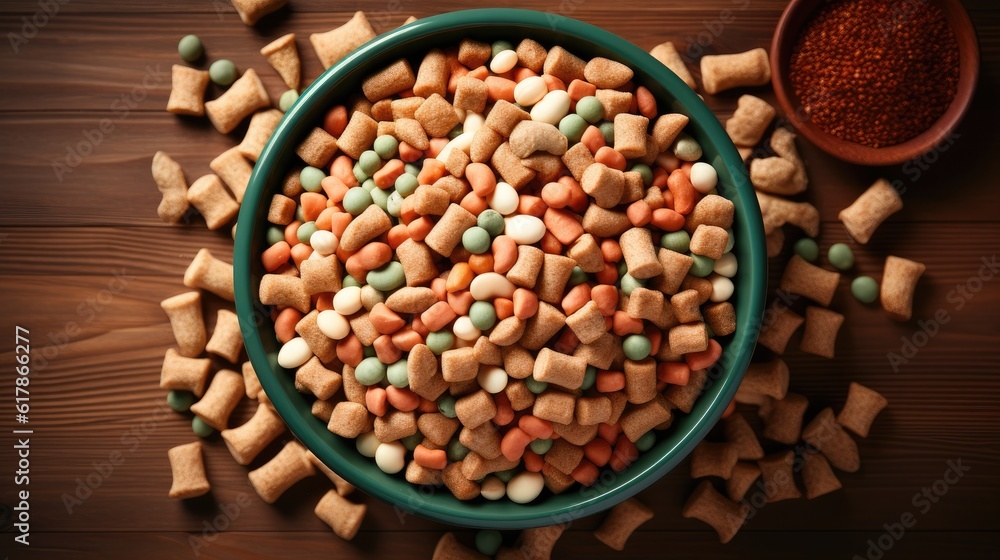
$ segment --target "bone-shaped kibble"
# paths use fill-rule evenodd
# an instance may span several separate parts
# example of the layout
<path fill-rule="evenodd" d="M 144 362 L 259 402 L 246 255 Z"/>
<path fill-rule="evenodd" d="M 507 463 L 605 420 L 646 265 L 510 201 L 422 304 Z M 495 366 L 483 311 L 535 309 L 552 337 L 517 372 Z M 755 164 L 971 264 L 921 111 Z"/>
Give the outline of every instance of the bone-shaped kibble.
<path fill-rule="evenodd" d="M 210 491 L 210 484 L 206 476 L 202 454 L 202 444 L 199 440 L 191 443 L 175 447 L 167 451 L 171 467 L 173 481 L 168 496 L 175 499 L 186 499 L 204 495 Z"/>
<path fill-rule="evenodd" d="M 221 430 L 221 435 L 236 462 L 241 465 L 249 465 L 259 453 L 287 429 L 285 424 L 269 404 L 259 403 L 254 415 L 244 424 L 236 428 Z"/>
<path fill-rule="evenodd" d="M 889 216 L 903 208 L 903 202 L 897 191 L 884 179 L 879 179 L 850 205 L 839 213 L 838 217 L 848 232 L 854 239 L 863 244 L 868 242 L 875 231 Z"/>
<path fill-rule="evenodd" d="M 335 534 L 346 540 L 352 540 L 359 530 L 367 509 L 365 505 L 352 503 L 334 490 L 329 490 L 317 504 L 314 511 L 317 516 L 332 528 Z"/>
<path fill-rule="evenodd" d="M 232 0 L 233 5 L 241 19 L 246 25 L 251 26 L 255 25 L 258 20 L 267 15 L 279 9 L 286 4 L 288 0 Z"/>
<path fill-rule="evenodd" d="M 566 152 L 568 145 L 567 138 L 553 125 L 541 122 L 529 120 L 522 120 L 514 127 L 509 138 L 510 147 L 515 156 L 522 158 L 526 158 L 538 151 L 546 152 L 555 155 L 561 155 Z"/>
<path fill-rule="evenodd" d="M 182 356 L 175 350 L 171 348 L 166 351 L 161 370 L 160 389 L 188 391 L 200 398 L 204 393 L 211 369 L 211 360 L 207 358 L 190 358 Z"/>
<path fill-rule="evenodd" d="M 771 74 L 767 51 L 762 48 L 758 48 L 742 53 L 723 55 L 708 55 L 701 58 L 701 70 L 703 86 L 707 93 L 714 95 L 722 91 L 736 87 L 764 85 L 770 82 Z"/>
<path fill-rule="evenodd" d="M 877 392 L 856 382 L 851 382 L 846 403 L 836 418 L 838 423 L 861 437 L 867 437 L 871 426 L 875 418 L 888 404 L 888 400 Z"/>
<path fill-rule="evenodd" d="M 200 116 L 205 115 L 205 106 L 204 97 L 206 88 L 210 80 L 209 72 L 203 71 L 180 65 L 172 65 L 172 88 L 167 104 L 166 110 L 171 113 L 183 115 Z"/>
<path fill-rule="evenodd" d="M 216 258 L 207 250 L 203 248 L 197 254 L 185 272 L 183 280 L 184 285 L 190 288 L 200 288 L 211 292 L 229 301 L 234 301 L 233 272 L 233 266 Z"/>
<path fill-rule="evenodd" d="M 615 550 L 622 551 L 629 537 L 638 527 L 653 517 L 653 511 L 636 499 L 632 498 L 617 505 L 611 510 L 598 529 L 594 532 L 594 536 L 603 543 Z"/>
<path fill-rule="evenodd" d="M 204 396 L 190 407 L 191 412 L 200 418 L 208 425 L 220 431 L 226 429 L 230 416 L 245 393 L 242 374 L 231 370 L 222 369 L 215 374 Z"/>
<path fill-rule="evenodd" d="M 769 234 L 787 223 L 797 226 L 810 237 L 815 237 L 819 234 L 820 218 L 818 211 L 814 206 L 806 202 L 794 202 L 780 197 L 757 191 L 756 195 L 761 208 L 764 225 L 765 233 Z"/>
<path fill-rule="evenodd" d="M 267 58 L 268 62 L 279 74 L 289 89 L 298 90 L 300 82 L 300 61 L 295 42 L 295 33 L 289 33 L 277 39 L 260 49 L 260 53 Z"/>
<path fill-rule="evenodd" d="M 227 309 L 219 309 L 215 328 L 212 335 L 205 348 L 208 352 L 224 358 L 230 362 L 236 364 L 243 348 L 243 340 L 237 315 Z"/>
<path fill-rule="evenodd" d="M 358 10 L 348 22 L 341 26 L 324 33 L 315 33 L 310 36 L 310 41 L 324 68 L 328 68 L 352 51 L 377 35 L 362 12 Z"/>
<path fill-rule="evenodd" d="M 229 188 L 238 203 L 242 202 L 253 168 L 251 164 L 245 159 L 238 147 L 233 147 L 219 155 L 208 164 L 210 168 Z"/>
<path fill-rule="evenodd" d="M 191 205 L 187 199 L 187 183 L 181 166 L 166 153 L 159 151 L 154 156 L 152 162 L 152 177 L 162 195 L 162 199 L 157 209 L 157 213 L 161 220 L 171 223 L 179 223 Z"/>
<path fill-rule="evenodd" d="M 727 133 L 736 145 L 752 147 L 757 145 L 776 114 L 776 110 L 766 101 L 751 95 L 743 95 L 739 98 L 737 108 L 733 115 L 725 124 Z"/>
<path fill-rule="evenodd" d="M 239 79 L 234 82 L 226 92 L 216 99 L 205 103 L 205 111 L 209 119 L 219 132 L 227 134 L 237 127 L 242 120 L 259 109 L 269 107 L 271 103 L 266 91 L 259 77 L 253 69 L 249 67 Z"/>
<path fill-rule="evenodd" d="M 696 518 L 708 524 L 714 528 L 723 544 L 730 542 L 742 526 L 749 510 L 730 500 L 715 490 L 711 482 L 706 480 L 701 483 L 689 498 L 682 511 L 682 515 L 686 518 Z"/>
<path fill-rule="evenodd" d="M 187 292 L 162 301 L 160 305 L 168 317 L 181 355 L 190 358 L 196 358 L 205 348 L 207 338 L 204 320 L 202 315 L 201 296 L 199 292 Z"/>
<path fill-rule="evenodd" d="M 890 255 L 886 259 L 884 267 L 880 295 L 880 300 L 884 309 L 891 318 L 900 321 L 909 320 L 912 314 L 913 298 L 917 283 L 926 268 L 924 264 L 914 261 Z"/>
<path fill-rule="evenodd" d="M 187 199 L 204 217 L 207 227 L 211 230 L 219 229 L 231 221 L 239 211 L 239 205 L 229 193 L 218 176 L 214 174 L 209 174 L 199 178 L 192 183 L 187 192 Z"/>
<path fill-rule="evenodd" d="M 291 440 L 272 459 L 257 469 L 250 472 L 248 476 L 251 484 L 262 500 L 269 504 L 273 503 L 290 487 L 306 477 L 316 474 L 316 470 L 308 458 L 305 448 L 297 441 Z"/>

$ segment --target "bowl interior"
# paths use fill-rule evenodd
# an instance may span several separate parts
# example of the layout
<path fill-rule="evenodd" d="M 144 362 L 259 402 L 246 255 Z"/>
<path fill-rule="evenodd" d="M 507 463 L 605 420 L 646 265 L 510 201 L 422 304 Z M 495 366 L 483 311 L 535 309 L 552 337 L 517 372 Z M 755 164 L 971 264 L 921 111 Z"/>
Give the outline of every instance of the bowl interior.
<path fill-rule="evenodd" d="M 648 486 L 687 455 L 715 423 L 732 398 L 753 351 L 762 312 L 766 279 L 766 261 L 760 212 L 743 163 L 721 125 L 696 94 L 667 69 L 636 46 L 612 34 L 576 20 L 544 13 L 520 10 L 490 9 L 449 13 L 424 19 L 377 37 L 331 68 L 306 90 L 275 131 L 256 166 L 239 217 L 234 259 L 237 308 L 249 357 L 272 403 L 297 438 L 335 471 L 362 490 L 395 505 L 399 510 L 458 525 L 499 528 L 522 528 L 566 521 L 608 508 Z M 687 129 L 703 146 L 705 159 L 718 169 L 721 193 L 735 202 L 735 253 L 740 264 L 733 301 L 739 322 L 736 333 L 722 340 L 724 355 L 709 373 L 710 381 L 691 414 L 681 415 L 656 444 L 621 474 L 605 473 L 597 484 L 587 489 L 573 488 L 559 495 L 544 494 L 532 504 L 520 505 L 508 502 L 460 502 L 446 489 L 425 489 L 407 483 L 401 475 L 388 475 L 356 451 L 354 442 L 329 433 L 324 423 L 310 414 L 310 401 L 294 389 L 293 375 L 276 364 L 278 345 L 268 311 L 258 299 L 259 280 L 264 273 L 259 256 L 265 246 L 266 215 L 270 200 L 295 160 L 295 145 L 324 118 L 325 111 L 359 91 L 362 78 L 404 56 L 416 66 L 428 48 L 455 45 L 466 36 L 482 40 L 534 38 L 548 47 L 559 44 L 584 57 L 603 56 L 621 61 L 636 69 L 636 82 L 649 88 L 659 101 L 661 111 L 685 112 L 692 120 Z"/>
<path fill-rule="evenodd" d="M 972 99 L 978 79 L 980 54 L 975 30 L 967 13 L 959 0 L 927 0 L 940 6 L 955 35 L 959 49 L 960 76 L 956 95 L 948 109 L 930 128 L 914 138 L 897 145 L 875 148 L 844 140 L 826 132 L 815 124 L 804 111 L 789 77 L 788 67 L 794 45 L 812 15 L 830 0 L 792 0 L 786 8 L 775 30 L 771 51 L 772 81 L 776 96 L 786 115 L 796 129 L 814 144 L 826 152 L 848 162 L 866 165 L 897 165 L 929 152 L 950 135 L 966 113 Z"/>

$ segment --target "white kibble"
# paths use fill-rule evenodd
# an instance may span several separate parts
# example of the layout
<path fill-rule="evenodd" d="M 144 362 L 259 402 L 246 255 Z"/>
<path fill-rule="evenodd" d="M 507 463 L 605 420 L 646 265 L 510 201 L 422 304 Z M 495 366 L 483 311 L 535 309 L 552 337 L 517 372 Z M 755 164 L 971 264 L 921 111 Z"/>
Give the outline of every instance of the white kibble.
<path fill-rule="evenodd" d="M 482 334 L 480 329 L 476 328 L 471 321 L 470 317 L 466 316 L 462 316 L 455 320 L 453 328 L 453 333 L 459 340 L 472 341 L 476 341 Z"/>
<path fill-rule="evenodd" d="M 709 299 L 713 302 L 723 302 L 728 300 L 734 293 L 734 283 L 728 278 L 721 275 L 713 274 L 709 279 L 712 285 L 712 293 Z"/>
<path fill-rule="evenodd" d="M 435 157 L 438 161 L 447 162 L 450 155 L 451 151 L 457 149 L 469 154 L 471 150 L 472 141 L 474 134 L 469 132 L 464 132 L 450 141 Z"/>
<path fill-rule="evenodd" d="M 510 184 L 500 181 L 497 185 L 489 200 L 489 206 L 498 212 L 503 215 L 509 215 L 517 210 L 519 203 L 519 197 L 517 192 Z"/>
<path fill-rule="evenodd" d="M 377 449 L 381 444 L 373 432 L 367 432 L 360 435 L 356 438 L 356 447 L 359 453 L 365 457 L 374 458 Z"/>
<path fill-rule="evenodd" d="M 301 337 L 296 337 L 285 343 L 278 352 L 277 361 L 280 366 L 287 369 L 291 369 L 296 368 L 306 363 L 313 355 L 308 343 Z"/>
<path fill-rule="evenodd" d="M 382 471 L 391 474 L 399 473 L 405 466 L 406 449 L 404 445 L 397 441 L 392 442 L 381 443 L 376 450 L 374 458 L 377 465 Z"/>
<path fill-rule="evenodd" d="M 527 245 L 539 242 L 544 236 L 546 229 L 544 222 L 537 217 L 525 214 L 521 214 L 510 218 L 505 218 L 505 228 L 504 233 L 509 236 L 518 244 Z"/>
<path fill-rule="evenodd" d="M 481 495 L 488 500 L 495 501 L 503 498 L 506 493 L 506 485 L 500 479 L 495 476 L 489 476 L 481 483 Z"/>
<path fill-rule="evenodd" d="M 697 162 L 693 164 L 690 173 L 690 179 L 692 184 L 696 190 L 703 194 L 707 194 L 715 188 L 718 182 L 718 176 L 717 172 L 713 166 L 704 162 Z"/>
<path fill-rule="evenodd" d="M 544 487 L 544 478 L 540 473 L 525 471 L 514 476 L 507 485 L 507 494 L 511 501 L 522 504 L 529 503 L 538 497 Z"/>
<path fill-rule="evenodd" d="M 344 316 L 348 316 L 353 314 L 360 310 L 362 306 L 361 289 L 357 286 L 349 286 L 343 288 L 334 295 L 333 302 L 333 307 L 338 313 Z"/>
<path fill-rule="evenodd" d="M 548 91 L 547 85 L 542 77 L 538 76 L 531 76 L 521 81 L 515 86 L 513 95 L 516 103 L 524 107 L 532 106 L 538 102 L 545 96 Z"/>
<path fill-rule="evenodd" d="M 546 123 L 554 125 L 558 125 L 561 119 L 568 114 L 571 104 L 571 99 L 568 93 L 563 90 L 554 90 L 549 92 L 538 102 L 534 106 L 529 113 L 532 120 Z"/>
<path fill-rule="evenodd" d="M 318 230 L 310 236 L 310 245 L 314 250 L 314 252 L 324 256 L 330 255 L 336 252 L 339 247 L 339 240 L 337 236 L 330 231 L 322 230 Z"/>
<path fill-rule="evenodd" d="M 493 73 L 500 74 L 506 73 L 514 68 L 518 61 L 518 54 L 513 50 L 508 49 L 500 52 L 490 61 L 490 69 Z"/>
<path fill-rule="evenodd" d="M 491 394 L 497 394 L 504 390 L 507 385 L 509 377 L 505 370 L 497 366 L 485 365 L 481 365 L 478 375 L 477 380 L 481 387 Z"/>
<path fill-rule="evenodd" d="M 504 276 L 495 272 L 487 272 L 474 277 L 470 285 L 470 292 L 474 299 L 478 301 L 492 300 L 496 298 L 511 298 L 516 288 L 514 284 Z"/>
<path fill-rule="evenodd" d="M 734 254 L 730 253 L 724 253 L 720 258 L 715 261 L 714 268 L 714 272 L 728 278 L 732 278 L 736 273 L 738 269 L 738 263 Z"/>
<path fill-rule="evenodd" d="M 324 310 L 319 313 L 317 317 L 317 325 L 321 332 L 328 337 L 334 340 L 340 340 L 346 337 L 350 332 L 350 325 L 347 319 L 335 310 Z"/>
<path fill-rule="evenodd" d="M 482 114 L 473 112 L 467 112 L 466 116 L 463 123 L 463 133 L 475 134 L 482 126 L 485 122 L 485 118 Z"/>

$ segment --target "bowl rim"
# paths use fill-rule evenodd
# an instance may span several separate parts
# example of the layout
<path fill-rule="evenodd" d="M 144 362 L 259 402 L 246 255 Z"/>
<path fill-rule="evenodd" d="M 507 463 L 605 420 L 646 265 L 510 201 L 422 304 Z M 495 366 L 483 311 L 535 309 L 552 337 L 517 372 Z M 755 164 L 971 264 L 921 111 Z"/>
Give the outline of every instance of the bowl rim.
<path fill-rule="evenodd" d="M 846 162 L 869 166 L 898 165 L 928 153 L 950 136 L 966 115 L 972 103 L 978 82 L 981 63 L 980 47 L 974 24 L 960 0 L 933 0 L 940 4 L 959 45 L 959 63 L 961 70 L 956 94 L 948 108 L 929 128 L 913 138 L 899 144 L 877 148 L 841 139 L 828 133 L 812 123 L 810 119 L 798 116 L 801 107 L 786 68 L 790 54 L 805 22 L 826 0 L 791 0 L 783 11 L 775 28 L 771 43 L 770 58 L 772 85 L 775 95 L 787 118 L 795 129 L 819 149 Z M 968 48 L 963 48 L 961 36 L 964 32 L 972 35 Z M 949 11 L 944 5 L 950 6 L 953 11 Z M 966 68 L 972 71 L 966 76 Z"/>
<path fill-rule="evenodd" d="M 274 408 L 286 423 L 291 433 L 324 463 L 360 489 L 404 511 L 419 514 L 421 517 L 461 526 L 513 529 L 540 526 L 571 520 L 604 510 L 640 492 L 681 462 L 714 426 L 734 396 L 756 345 L 766 295 L 767 260 L 759 208 L 744 163 L 716 117 L 699 96 L 664 66 L 634 44 L 598 27 L 560 15 L 529 10 L 483 8 L 440 14 L 400 27 L 374 38 L 328 69 L 306 89 L 272 134 L 254 169 L 238 221 L 251 224 L 259 211 L 268 182 L 274 180 L 268 168 L 278 160 L 282 144 L 297 140 L 307 105 L 319 101 L 326 89 L 335 87 L 339 80 L 365 64 L 368 55 L 395 44 L 454 29 L 510 25 L 579 36 L 585 41 L 613 52 L 651 80 L 660 83 L 693 118 L 698 120 L 707 135 L 724 140 L 715 143 L 720 159 L 732 176 L 738 217 L 746 222 L 746 243 L 751 262 L 741 262 L 741 272 L 749 275 L 740 296 L 749 298 L 748 312 L 737 317 L 737 329 L 716 366 L 711 370 L 697 409 L 687 416 L 692 428 L 670 436 L 678 438 L 671 447 L 644 469 L 635 464 L 619 474 L 613 486 L 588 497 L 585 491 L 569 506 L 528 503 L 516 513 L 490 514 L 490 506 L 461 502 L 461 509 L 448 508 L 431 500 L 412 506 L 415 485 L 408 493 L 372 482 L 371 476 L 341 457 L 319 437 L 277 378 L 260 338 L 257 296 L 255 295 L 251 252 L 255 227 L 238 227 L 234 247 L 234 282 L 236 305 L 250 362 Z M 699 416 L 694 415 L 702 401 L 711 397 Z M 711 371 L 721 370 L 713 379 Z"/>

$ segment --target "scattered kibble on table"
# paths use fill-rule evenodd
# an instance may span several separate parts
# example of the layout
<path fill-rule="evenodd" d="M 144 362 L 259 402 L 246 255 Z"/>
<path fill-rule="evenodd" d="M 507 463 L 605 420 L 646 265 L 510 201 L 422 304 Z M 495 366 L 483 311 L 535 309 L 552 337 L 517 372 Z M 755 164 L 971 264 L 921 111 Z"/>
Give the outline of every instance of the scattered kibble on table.
<path fill-rule="evenodd" d="M 854 263 L 854 256 L 852 251 L 849 246 L 843 243 L 836 243 L 829 248 L 827 258 L 831 265 L 840 270 L 845 271 L 853 267 Z"/>
<path fill-rule="evenodd" d="M 209 75 L 212 82 L 217 85 L 223 87 L 227 87 L 233 84 L 238 77 L 238 72 L 236 66 L 232 61 L 225 59 L 221 59 L 213 62 L 209 68 Z"/>
<path fill-rule="evenodd" d="M 876 280 L 868 276 L 859 276 L 852 281 L 851 286 L 852 295 L 858 300 L 863 303 L 871 303 L 877 300 L 879 295 L 879 286 Z"/>
<path fill-rule="evenodd" d="M 794 252 L 803 259 L 809 262 L 815 262 L 819 255 L 819 246 L 815 240 L 811 238 L 801 238 L 794 245 Z"/>
<path fill-rule="evenodd" d="M 204 47 L 199 37 L 195 35 L 186 35 L 178 42 L 178 53 L 182 59 L 187 62 L 194 62 L 201 58 L 204 53 Z"/>

